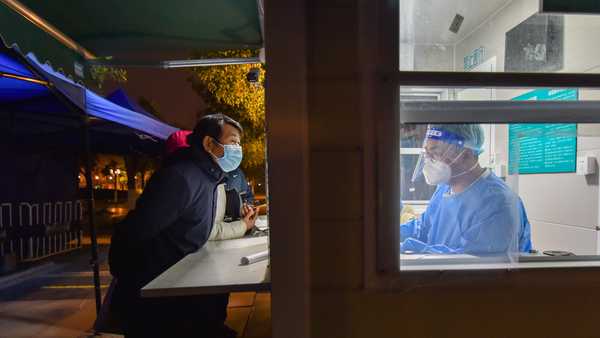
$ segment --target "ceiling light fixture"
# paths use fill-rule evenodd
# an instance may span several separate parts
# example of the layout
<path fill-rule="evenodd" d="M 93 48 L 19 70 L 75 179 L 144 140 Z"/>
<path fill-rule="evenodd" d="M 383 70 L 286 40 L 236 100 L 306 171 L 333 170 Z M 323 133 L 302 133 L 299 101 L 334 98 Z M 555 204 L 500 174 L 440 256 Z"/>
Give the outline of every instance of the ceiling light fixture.
<path fill-rule="evenodd" d="M 209 59 L 201 59 L 181 60 L 165 61 L 161 62 L 161 67 L 166 69 L 177 68 L 194 67 L 213 66 L 228 65 L 251 64 L 256 64 L 261 63 L 260 57 L 253 57 L 251 58 L 231 58 Z"/>
<path fill-rule="evenodd" d="M 457 13 L 454 18 L 449 28 L 450 31 L 456 34 L 459 30 L 464 20 L 464 17 L 461 15 Z"/>

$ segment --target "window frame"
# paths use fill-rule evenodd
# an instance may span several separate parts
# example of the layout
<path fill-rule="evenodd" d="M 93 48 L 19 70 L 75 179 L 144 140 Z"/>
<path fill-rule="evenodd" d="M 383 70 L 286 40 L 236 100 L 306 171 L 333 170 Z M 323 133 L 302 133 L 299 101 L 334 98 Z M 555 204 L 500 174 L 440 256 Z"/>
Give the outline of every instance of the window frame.
<path fill-rule="evenodd" d="M 412 114 L 409 119 L 403 116 L 399 87 L 472 88 L 574 88 L 600 89 L 600 74 L 582 73 L 528 73 L 478 72 L 400 71 L 400 30 L 399 0 L 378 2 L 378 26 L 376 59 L 379 65 L 375 77 L 372 104 L 375 132 L 373 137 L 375 154 L 374 182 L 376 191 L 374 227 L 367 226 L 365 232 L 365 284 L 368 289 L 395 289 L 408 290 L 427 281 L 434 283 L 454 281 L 469 276 L 477 277 L 482 282 L 491 282 L 502 276 L 516 274 L 535 274 L 546 270 L 565 271 L 585 269 L 600 271 L 600 266 L 576 266 L 558 267 L 550 265 L 536 269 L 513 269 L 501 268 L 486 270 L 453 270 L 401 271 L 399 264 L 399 228 L 397 224 L 399 216 L 400 184 L 398 172 L 400 165 L 400 149 L 399 141 L 400 121 L 408 123 L 460 122 L 483 123 L 510 123 L 529 122 L 600 123 L 600 114 L 591 114 L 592 110 L 598 111 L 600 101 L 578 101 L 575 114 L 564 114 L 563 108 L 546 111 L 541 119 L 538 111 L 536 116 L 521 113 L 501 115 L 488 113 L 474 122 L 472 112 L 466 114 L 456 111 L 452 113 Z M 565 261 L 565 259 L 553 257 L 550 261 Z M 495 101 L 501 104 L 508 104 L 503 101 Z M 525 107 L 526 102 L 517 102 Z M 537 102 L 538 107 L 545 102 Z M 562 110 L 563 114 L 555 114 Z"/>

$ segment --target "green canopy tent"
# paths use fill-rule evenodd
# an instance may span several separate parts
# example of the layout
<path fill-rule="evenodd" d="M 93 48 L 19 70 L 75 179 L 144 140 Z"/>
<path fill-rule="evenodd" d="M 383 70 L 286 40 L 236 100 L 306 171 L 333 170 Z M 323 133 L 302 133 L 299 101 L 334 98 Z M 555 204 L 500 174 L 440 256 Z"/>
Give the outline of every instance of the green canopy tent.
<path fill-rule="evenodd" d="M 81 77 L 72 62 L 125 66 L 153 66 L 169 68 L 169 61 L 187 60 L 193 51 L 202 50 L 259 49 L 263 47 L 262 21 L 262 0 L 180 0 L 173 2 L 157 0 L 107 0 L 103 2 L 59 0 L 47 1 L 25 0 L 0 0 L 0 21 L 4 23 L 0 32 L 8 44 L 16 43 L 24 52 L 32 52 L 42 59 L 49 60 L 55 68 L 62 68 L 65 73 Z M 56 42 L 69 46 L 70 51 L 59 51 Z M 257 63 L 258 58 L 247 60 L 233 60 L 237 63 Z M 197 66 L 189 62 L 176 63 L 175 66 Z M 48 34 L 52 35 L 56 41 L 50 41 Z M 73 51 L 79 56 L 74 58 Z M 215 64 L 224 64 L 222 60 Z"/>

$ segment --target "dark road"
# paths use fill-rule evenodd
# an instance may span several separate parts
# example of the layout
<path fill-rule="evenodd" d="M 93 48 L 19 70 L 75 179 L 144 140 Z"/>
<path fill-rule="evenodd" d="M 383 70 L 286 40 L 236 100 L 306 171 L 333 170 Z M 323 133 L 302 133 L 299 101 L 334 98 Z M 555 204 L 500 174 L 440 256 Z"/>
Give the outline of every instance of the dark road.
<path fill-rule="evenodd" d="M 87 337 L 93 334 L 91 329 L 95 318 L 95 306 L 92 273 L 89 263 L 90 255 L 89 245 L 79 250 L 60 257 L 55 257 L 33 269 L 33 273 L 13 281 L 14 276 L 5 276 L 0 279 L 0 337 L 4 338 L 25 337 Z M 99 246 L 101 267 L 101 282 L 103 295 L 110 282 L 111 278 L 106 263 L 106 257 L 109 246 Z"/>

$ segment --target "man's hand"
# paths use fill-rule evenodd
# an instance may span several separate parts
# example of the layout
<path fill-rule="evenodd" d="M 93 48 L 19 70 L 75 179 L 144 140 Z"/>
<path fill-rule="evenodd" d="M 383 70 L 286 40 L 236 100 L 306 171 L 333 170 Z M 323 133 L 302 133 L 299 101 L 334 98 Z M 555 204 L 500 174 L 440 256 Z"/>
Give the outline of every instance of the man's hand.
<path fill-rule="evenodd" d="M 253 228 L 254 228 L 256 219 L 258 215 L 258 212 L 251 206 L 245 203 L 244 202 L 242 209 L 242 215 L 243 219 L 241 220 L 245 223 L 247 231 Z"/>

